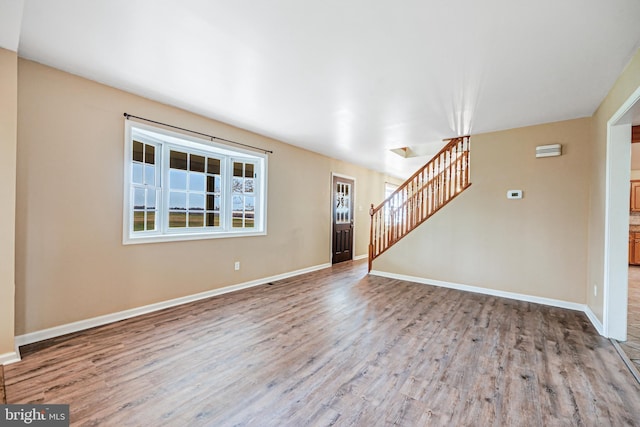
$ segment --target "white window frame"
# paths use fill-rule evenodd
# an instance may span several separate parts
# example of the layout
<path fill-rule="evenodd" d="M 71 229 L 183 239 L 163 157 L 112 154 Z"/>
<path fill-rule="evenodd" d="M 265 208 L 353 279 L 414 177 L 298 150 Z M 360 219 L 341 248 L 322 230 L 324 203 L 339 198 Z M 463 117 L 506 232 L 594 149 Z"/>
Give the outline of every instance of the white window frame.
<path fill-rule="evenodd" d="M 130 244 L 254 236 L 267 235 L 267 168 L 268 158 L 266 154 L 225 145 L 164 129 L 126 120 L 125 125 L 124 163 L 123 220 L 123 244 Z M 197 228 L 169 228 L 168 224 L 169 180 L 169 152 L 172 149 L 221 159 L 221 193 L 220 226 Z M 133 214 L 132 151 L 134 137 L 141 142 L 155 146 L 157 187 L 161 189 L 157 198 L 156 231 L 133 231 Z M 254 191 L 255 195 L 254 228 L 232 228 L 232 179 L 234 161 L 254 164 L 255 184 Z"/>
<path fill-rule="evenodd" d="M 393 184 L 394 183 L 385 182 L 384 188 L 385 190 L 385 194 L 384 199 L 386 200 L 395 190 L 399 188 L 399 185 Z"/>

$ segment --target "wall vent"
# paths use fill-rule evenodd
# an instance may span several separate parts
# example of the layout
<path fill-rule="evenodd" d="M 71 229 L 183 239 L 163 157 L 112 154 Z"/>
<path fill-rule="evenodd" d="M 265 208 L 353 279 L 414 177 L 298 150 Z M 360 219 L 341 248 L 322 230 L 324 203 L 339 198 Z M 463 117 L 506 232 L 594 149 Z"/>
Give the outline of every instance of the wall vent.
<path fill-rule="evenodd" d="M 554 144 L 550 145 L 536 146 L 536 158 L 545 157 L 560 156 L 562 153 L 562 148 L 561 144 Z"/>

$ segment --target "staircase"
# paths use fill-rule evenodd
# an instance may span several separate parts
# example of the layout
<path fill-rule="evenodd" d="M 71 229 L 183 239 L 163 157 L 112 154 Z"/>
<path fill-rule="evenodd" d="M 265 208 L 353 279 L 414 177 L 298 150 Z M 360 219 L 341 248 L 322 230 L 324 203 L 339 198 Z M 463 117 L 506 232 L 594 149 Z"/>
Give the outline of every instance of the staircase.
<path fill-rule="evenodd" d="M 371 221 L 369 252 L 369 271 L 371 271 L 373 260 L 378 257 L 410 232 L 417 227 L 471 185 L 469 181 L 469 173 L 470 135 L 449 139 L 447 145 L 426 164 L 408 179 L 393 193 L 377 207 L 372 204 L 370 209 Z"/>

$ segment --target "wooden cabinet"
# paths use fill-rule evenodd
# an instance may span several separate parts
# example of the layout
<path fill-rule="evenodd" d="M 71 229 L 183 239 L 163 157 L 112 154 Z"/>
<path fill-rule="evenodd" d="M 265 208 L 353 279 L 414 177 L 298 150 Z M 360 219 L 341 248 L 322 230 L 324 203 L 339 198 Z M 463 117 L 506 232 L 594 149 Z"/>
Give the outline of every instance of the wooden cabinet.
<path fill-rule="evenodd" d="M 634 265 L 640 265 L 640 232 L 629 232 L 629 264 Z"/>
<path fill-rule="evenodd" d="M 640 212 L 640 180 L 631 180 L 630 208 L 631 212 Z"/>

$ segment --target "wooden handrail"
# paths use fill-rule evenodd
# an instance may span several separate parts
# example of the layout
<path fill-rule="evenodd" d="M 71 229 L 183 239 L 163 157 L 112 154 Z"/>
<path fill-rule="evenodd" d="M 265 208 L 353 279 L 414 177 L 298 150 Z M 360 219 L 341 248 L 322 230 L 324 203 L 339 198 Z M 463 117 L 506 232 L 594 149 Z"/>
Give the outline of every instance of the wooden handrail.
<path fill-rule="evenodd" d="M 469 181 L 470 155 L 470 135 L 450 139 L 448 143 L 427 163 L 402 184 L 378 206 L 371 205 L 370 214 L 371 218 L 369 252 L 369 271 L 371 271 L 373 260 L 383 253 L 471 185 Z"/>

